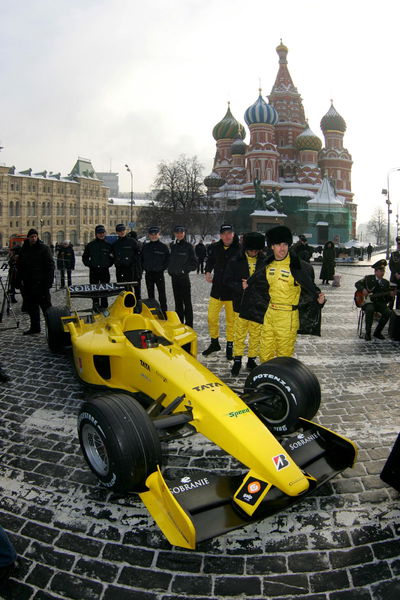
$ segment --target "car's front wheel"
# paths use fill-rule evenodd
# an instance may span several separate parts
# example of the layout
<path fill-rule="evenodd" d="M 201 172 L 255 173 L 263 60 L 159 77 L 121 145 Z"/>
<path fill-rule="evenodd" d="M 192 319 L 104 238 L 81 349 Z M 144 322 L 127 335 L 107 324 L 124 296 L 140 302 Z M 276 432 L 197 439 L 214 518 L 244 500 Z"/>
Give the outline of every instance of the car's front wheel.
<path fill-rule="evenodd" d="M 147 477 L 161 465 L 161 448 L 157 432 L 150 418 L 142 407 L 134 398 L 122 393 L 99 395 L 84 403 L 80 410 L 78 418 L 78 432 L 81 448 L 85 459 L 88 465 L 103 485 L 115 491 L 122 493 L 133 491 L 144 491 Z"/>
<path fill-rule="evenodd" d="M 320 407 L 321 392 L 319 383 L 315 374 L 297 359 L 290 357 L 277 357 L 260 365 L 251 371 L 246 380 L 244 392 L 251 408 L 275 435 L 290 433 L 299 428 L 299 418 L 312 419 Z M 257 395 L 260 399 L 257 402 Z"/>

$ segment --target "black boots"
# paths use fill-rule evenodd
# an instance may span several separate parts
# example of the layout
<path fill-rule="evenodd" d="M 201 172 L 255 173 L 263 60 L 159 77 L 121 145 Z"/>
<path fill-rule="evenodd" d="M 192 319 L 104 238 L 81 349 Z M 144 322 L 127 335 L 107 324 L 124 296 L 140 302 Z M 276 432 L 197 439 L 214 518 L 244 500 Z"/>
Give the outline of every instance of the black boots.
<path fill-rule="evenodd" d="M 251 371 L 253 369 L 257 366 L 256 362 L 256 358 L 254 357 L 248 357 L 246 368 Z"/>
<path fill-rule="evenodd" d="M 365 334 L 365 340 L 367 341 L 371 341 L 371 331 L 369 330 L 367 330 Z"/>
<path fill-rule="evenodd" d="M 235 356 L 234 359 L 233 365 L 231 369 L 231 374 L 232 376 L 236 376 L 239 374 L 242 364 L 242 357 L 240 356 Z"/>
<path fill-rule="evenodd" d="M 0 382 L 5 383 L 9 381 L 10 380 L 10 376 L 4 371 L 3 367 L 0 366 Z"/>
<path fill-rule="evenodd" d="M 226 347 L 226 356 L 227 360 L 232 360 L 233 358 L 233 342 L 227 342 Z"/>
<path fill-rule="evenodd" d="M 214 352 L 221 350 L 221 346 L 220 346 L 218 338 L 211 338 L 211 341 L 209 347 L 205 350 L 202 353 L 203 356 L 207 356 Z"/>
<path fill-rule="evenodd" d="M 381 332 L 382 330 L 381 328 L 377 327 L 374 332 L 373 336 L 376 338 L 380 340 L 384 340 L 385 339 L 385 335 L 384 337 Z"/>

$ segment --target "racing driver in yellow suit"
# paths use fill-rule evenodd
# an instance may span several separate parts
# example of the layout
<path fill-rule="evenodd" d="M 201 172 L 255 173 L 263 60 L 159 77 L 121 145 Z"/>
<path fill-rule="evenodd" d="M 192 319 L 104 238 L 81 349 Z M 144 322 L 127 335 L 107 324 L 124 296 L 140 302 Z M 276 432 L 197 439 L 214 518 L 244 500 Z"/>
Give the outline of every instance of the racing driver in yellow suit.
<path fill-rule="evenodd" d="M 303 291 L 314 305 L 317 312 L 325 302 L 325 296 L 314 284 L 312 266 L 307 264 L 289 251 L 292 241 L 291 231 L 285 226 L 278 226 L 268 231 L 266 235 L 267 245 L 273 252 L 266 260 L 263 268 L 258 270 L 248 281 L 254 305 L 259 307 L 260 303 L 255 302 L 257 286 L 265 295 L 265 287 L 260 287 L 261 283 L 267 282 L 267 296 L 265 300 L 268 307 L 265 313 L 260 339 L 260 361 L 264 362 L 278 356 L 293 356 L 297 334 L 300 326 L 299 311 L 300 296 Z M 240 315 L 244 318 L 253 318 L 248 306 L 246 311 L 241 311 Z"/>

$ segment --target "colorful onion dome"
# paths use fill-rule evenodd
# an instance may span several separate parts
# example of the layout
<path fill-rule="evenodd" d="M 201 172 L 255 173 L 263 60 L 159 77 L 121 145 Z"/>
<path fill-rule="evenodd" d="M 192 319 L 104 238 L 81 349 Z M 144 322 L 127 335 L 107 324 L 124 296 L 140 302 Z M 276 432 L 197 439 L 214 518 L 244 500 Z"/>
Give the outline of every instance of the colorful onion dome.
<path fill-rule="evenodd" d="M 247 147 L 246 143 L 240 138 L 238 138 L 232 143 L 231 148 L 231 154 L 234 155 L 243 155 L 246 153 Z"/>
<path fill-rule="evenodd" d="M 323 132 L 330 130 L 339 131 L 344 133 L 346 130 L 346 123 L 342 116 L 337 112 L 333 105 L 333 101 L 331 99 L 331 105 L 328 111 L 321 120 L 320 125 Z"/>
<path fill-rule="evenodd" d="M 311 150 L 319 152 L 322 147 L 322 143 L 318 136 L 315 135 L 309 127 L 308 122 L 306 127 L 302 133 L 298 135 L 295 141 L 295 145 L 298 150 Z"/>
<path fill-rule="evenodd" d="M 248 108 L 245 112 L 244 117 L 247 124 L 249 126 L 253 124 L 263 123 L 272 125 L 276 125 L 279 119 L 278 114 L 274 107 L 268 104 L 262 97 L 261 90 L 259 96 L 255 103 Z"/>
<path fill-rule="evenodd" d="M 209 175 L 204 178 L 204 184 L 209 188 L 218 188 L 222 186 L 222 185 L 227 182 L 219 175 L 214 171 Z"/>
<path fill-rule="evenodd" d="M 234 139 L 239 138 L 244 139 L 246 134 L 244 126 L 237 121 L 233 116 L 230 110 L 230 103 L 228 103 L 228 109 L 223 119 L 218 123 L 214 126 L 212 134 L 215 140 L 221 140 L 219 139 L 229 138 Z"/>
<path fill-rule="evenodd" d="M 279 59 L 279 63 L 282 64 L 287 64 L 287 58 L 288 50 L 287 46 L 282 43 L 282 38 L 279 45 L 276 48 L 276 52 L 278 53 Z"/>

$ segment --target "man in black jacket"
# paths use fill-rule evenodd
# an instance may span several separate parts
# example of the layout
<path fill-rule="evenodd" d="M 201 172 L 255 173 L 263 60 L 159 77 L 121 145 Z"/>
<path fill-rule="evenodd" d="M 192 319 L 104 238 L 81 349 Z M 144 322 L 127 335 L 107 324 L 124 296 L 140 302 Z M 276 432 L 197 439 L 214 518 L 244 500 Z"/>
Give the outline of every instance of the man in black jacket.
<path fill-rule="evenodd" d="M 47 310 L 51 305 L 50 289 L 53 283 L 54 275 L 54 262 L 49 247 L 42 242 L 38 237 L 38 233 L 36 229 L 30 229 L 25 240 L 18 259 L 17 268 L 16 287 L 20 287 L 24 300 L 24 305 L 30 317 L 30 328 L 26 331 L 24 331 L 24 335 L 28 335 L 40 333 L 40 308 L 45 316 Z"/>
<path fill-rule="evenodd" d="M 193 327 L 193 311 L 191 297 L 191 285 L 189 276 L 189 272 L 197 269 L 197 262 L 195 256 L 193 246 L 185 240 L 185 228 L 178 224 L 174 229 L 175 240 L 170 244 L 170 255 L 169 259 L 168 272 L 171 277 L 172 286 L 175 303 L 175 309 L 181 321 L 191 327 Z"/>
<path fill-rule="evenodd" d="M 219 342 L 219 318 L 221 309 L 225 307 L 226 329 L 226 356 L 228 360 L 233 360 L 233 326 L 234 318 L 232 300 L 232 293 L 231 289 L 227 287 L 224 281 L 225 272 L 228 262 L 238 254 L 240 250 L 239 242 L 237 237 L 234 233 L 232 225 L 227 224 L 222 224 L 220 230 L 220 241 L 215 243 L 210 246 L 210 253 L 207 260 L 205 270 L 205 278 L 212 285 L 208 309 L 208 324 L 211 340 L 208 348 L 201 353 L 206 356 L 221 349 Z"/>
<path fill-rule="evenodd" d="M 88 243 L 85 248 L 82 257 L 82 261 L 85 266 L 89 268 L 89 282 L 93 284 L 106 283 L 110 283 L 110 274 L 109 269 L 112 265 L 114 261 L 113 250 L 112 246 L 105 239 L 106 231 L 104 225 L 96 225 L 95 230 L 95 239 Z M 105 297 L 100 299 L 100 306 L 105 309 L 108 305 L 108 299 Z M 97 299 L 93 298 L 93 308 L 97 310 L 99 306 Z"/>
<path fill-rule="evenodd" d="M 72 285 L 72 271 L 75 267 L 75 254 L 73 248 L 71 244 L 68 240 L 62 241 L 62 243 L 57 252 L 57 268 L 60 272 L 60 287 L 63 288 L 65 287 L 65 272 L 67 275 L 67 285 L 70 286 Z"/>
<path fill-rule="evenodd" d="M 355 283 L 356 290 L 361 293 L 364 298 L 364 303 L 361 309 L 365 311 L 366 330 L 365 337 L 367 341 L 371 341 L 371 331 L 375 312 L 379 312 L 381 315 L 376 328 L 373 334 L 374 337 L 381 340 L 385 339 L 381 332 L 390 317 L 391 313 L 388 303 L 394 295 L 389 282 L 384 277 L 387 261 L 383 259 L 373 265 L 374 273 L 366 276 Z"/>
<path fill-rule="evenodd" d="M 141 254 L 138 241 L 133 237 L 127 235 L 125 224 L 116 224 L 116 231 L 118 238 L 113 245 L 113 249 L 116 272 L 116 276 L 117 282 L 136 282 L 134 286 L 134 291 L 137 299 L 141 299 L 141 279 L 142 275 Z"/>
<path fill-rule="evenodd" d="M 389 268 L 391 273 L 390 278 L 390 282 L 396 285 L 396 309 L 400 309 L 400 237 L 396 237 L 396 243 L 397 247 L 396 250 L 391 253 L 389 261 Z M 394 302 L 394 298 L 393 296 L 390 303 L 390 307 L 393 308 Z"/>
<path fill-rule="evenodd" d="M 145 278 L 148 296 L 150 298 L 155 298 L 155 286 L 157 288 L 160 305 L 163 312 L 167 312 L 167 302 L 165 286 L 164 272 L 168 266 L 169 258 L 169 251 L 168 246 L 160 241 L 160 228 L 156 226 L 151 226 L 148 231 L 149 241 L 145 243 L 142 249 L 142 262 L 145 273 Z"/>
<path fill-rule="evenodd" d="M 195 253 L 197 260 L 198 263 L 197 268 L 197 273 L 201 272 L 202 275 L 204 272 L 204 261 L 206 258 L 207 254 L 207 250 L 205 245 L 202 239 L 201 238 L 199 242 L 195 247 Z"/>

